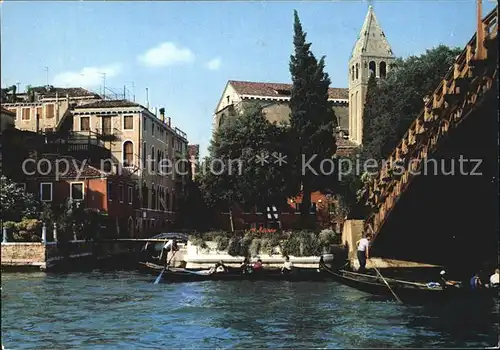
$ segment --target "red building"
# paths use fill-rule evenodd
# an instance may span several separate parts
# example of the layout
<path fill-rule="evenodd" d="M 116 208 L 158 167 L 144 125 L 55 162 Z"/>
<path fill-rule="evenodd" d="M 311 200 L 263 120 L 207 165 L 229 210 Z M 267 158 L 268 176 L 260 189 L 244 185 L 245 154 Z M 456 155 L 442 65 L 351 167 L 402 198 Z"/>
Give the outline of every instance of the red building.
<path fill-rule="evenodd" d="M 24 180 L 17 180 L 18 184 L 30 192 L 35 194 L 41 202 L 57 204 L 64 204 L 69 199 L 73 201 L 83 203 L 84 207 L 96 209 L 107 214 L 110 220 L 107 229 L 121 237 L 133 237 L 136 230 L 135 211 L 139 204 L 138 193 L 135 182 L 126 174 L 118 175 L 111 175 L 76 159 L 71 157 L 52 154 L 45 154 L 26 160 L 23 168 Z"/>

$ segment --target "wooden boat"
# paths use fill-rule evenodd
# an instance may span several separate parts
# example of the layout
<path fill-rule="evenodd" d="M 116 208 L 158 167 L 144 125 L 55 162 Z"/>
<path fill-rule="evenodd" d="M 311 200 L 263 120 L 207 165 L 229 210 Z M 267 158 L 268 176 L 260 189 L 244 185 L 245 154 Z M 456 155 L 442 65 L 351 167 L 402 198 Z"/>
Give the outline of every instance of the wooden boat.
<path fill-rule="evenodd" d="M 419 302 L 433 300 L 441 300 L 458 297 L 475 298 L 490 300 L 493 298 L 498 298 L 499 293 L 497 288 L 484 288 L 475 290 L 465 287 L 460 287 L 448 286 L 444 289 L 439 283 L 433 282 L 425 283 L 401 280 L 397 279 L 384 277 L 387 285 L 380 276 L 366 273 L 359 273 L 341 269 L 337 270 L 333 270 L 322 264 L 319 269 L 329 274 L 336 282 L 356 289 L 369 294 L 387 297 L 395 300 L 394 293 L 402 302 Z"/>
<path fill-rule="evenodd" d="M 259 272 L 255 272 L 248 274 L 243 274 L 240 269 L 229 268 L 228 272 L 213 272 L 209 270 L 193 270 L 178 268 L 169 268 L 164 271 L 161 279 L 161 283 L 176 282 L 217 281 L 257 280 L 311 281 L 322 281 L 331 280 L 331 276 L 327 273 L 323 271 L 311 270 L 312 269 L 303 270 L 296 268 L 289 274 L 282 274 L 280 270 L 269 270 L 265 269 Z M 156 276 L 158 276 L 164 268 L 163 266 L 148 262 L 141 263 L 142 269 Z"/>

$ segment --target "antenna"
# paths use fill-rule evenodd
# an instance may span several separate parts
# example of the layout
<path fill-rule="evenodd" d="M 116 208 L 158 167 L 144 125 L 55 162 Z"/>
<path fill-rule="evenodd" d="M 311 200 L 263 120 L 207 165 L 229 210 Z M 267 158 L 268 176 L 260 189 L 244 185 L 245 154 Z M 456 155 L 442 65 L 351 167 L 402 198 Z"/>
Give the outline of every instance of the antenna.
<path fill-rule="evenodd" d="M 133 98 L 133 102 L 135 102 L 135 85 L 133 80 L 132 83 L 132 88 Z"/>
<path fill-rule="evenodd" d="M 46 72 L 46 86 L 49 86 L 49 67 L 47 66 L 45 66 L 44 69 Z"/>
<path fill-rule="evenodd" d="M 103 99 L 105 99 L 105 93 L 106 95 L 105 89 L 106 91 L 106 74 L 105 72 L 100 74 L 103 76 Z"/>
<path fill-rule="evenodd" d="M 148 88 L 144 89 L 146 90 L 146 106 L 148 110 L 149 108 L 149 101 Z"/>

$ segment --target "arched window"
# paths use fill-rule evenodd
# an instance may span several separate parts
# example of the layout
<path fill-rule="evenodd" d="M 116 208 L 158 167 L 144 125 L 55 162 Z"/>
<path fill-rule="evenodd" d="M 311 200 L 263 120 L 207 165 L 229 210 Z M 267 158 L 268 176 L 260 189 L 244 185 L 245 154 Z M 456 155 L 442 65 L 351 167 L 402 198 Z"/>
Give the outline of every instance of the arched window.
<path fill-rule="evenodd" d="M 125 141 L 123 145 L 123 163 L 124 167 L 128 167 L 133 165 L 133 143 L 130 141 Z"/>
<path fill-rule="evenodd" d="M 155 149 L 153 145 L 151 148 L 151 171 L 154 172 L 155 170 Z"/>
<path fill-rule="evenodd" d="M 351 78 L 354 82 L 355 76 L 355 71 L 354 64 L 351 68 Z"/>
<path fill-rule="evenodd" d="M 356 64 L 356 67 L 355 76 L 357 80 L 359 76 L 359 63 Z"/>
<path fill-rule="evenodd" d="M 370 61 L 369 64 L 369 71 L 370 75 L 373 74 L 376 76 L 376 65 L 374 61 Z"/>
<path fill-rule="evenodd" d="M 386 64 L 383 60 L 381 63 L 380 61 L 379 72 L 380 78 L 385 78 L 386 76 L 387 71 L 385 70 L 387 69 Z"/>

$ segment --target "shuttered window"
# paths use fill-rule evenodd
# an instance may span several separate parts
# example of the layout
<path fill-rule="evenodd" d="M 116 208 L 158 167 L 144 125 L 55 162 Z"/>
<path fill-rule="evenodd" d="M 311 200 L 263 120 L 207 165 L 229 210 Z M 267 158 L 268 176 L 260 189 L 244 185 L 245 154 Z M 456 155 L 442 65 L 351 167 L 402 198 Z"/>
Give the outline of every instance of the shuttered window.
<path fill-rule="evenodd" d="M 90 131 L 90 117 L 81 117 L 80 120 L 80 130 L 83 131 Z"/>
<path fill-rule="evenodd" d="M 31 108 L 23 108 L 22 111 L 22 120 L 29 120 L 31 115 Z"/>
<path fill-rule="evenodd" d="M 54 104 L 47 104 L 45 107 L 46 115 L 44 116 L 48 119 L 53 118 L 54 116 Z"/>

